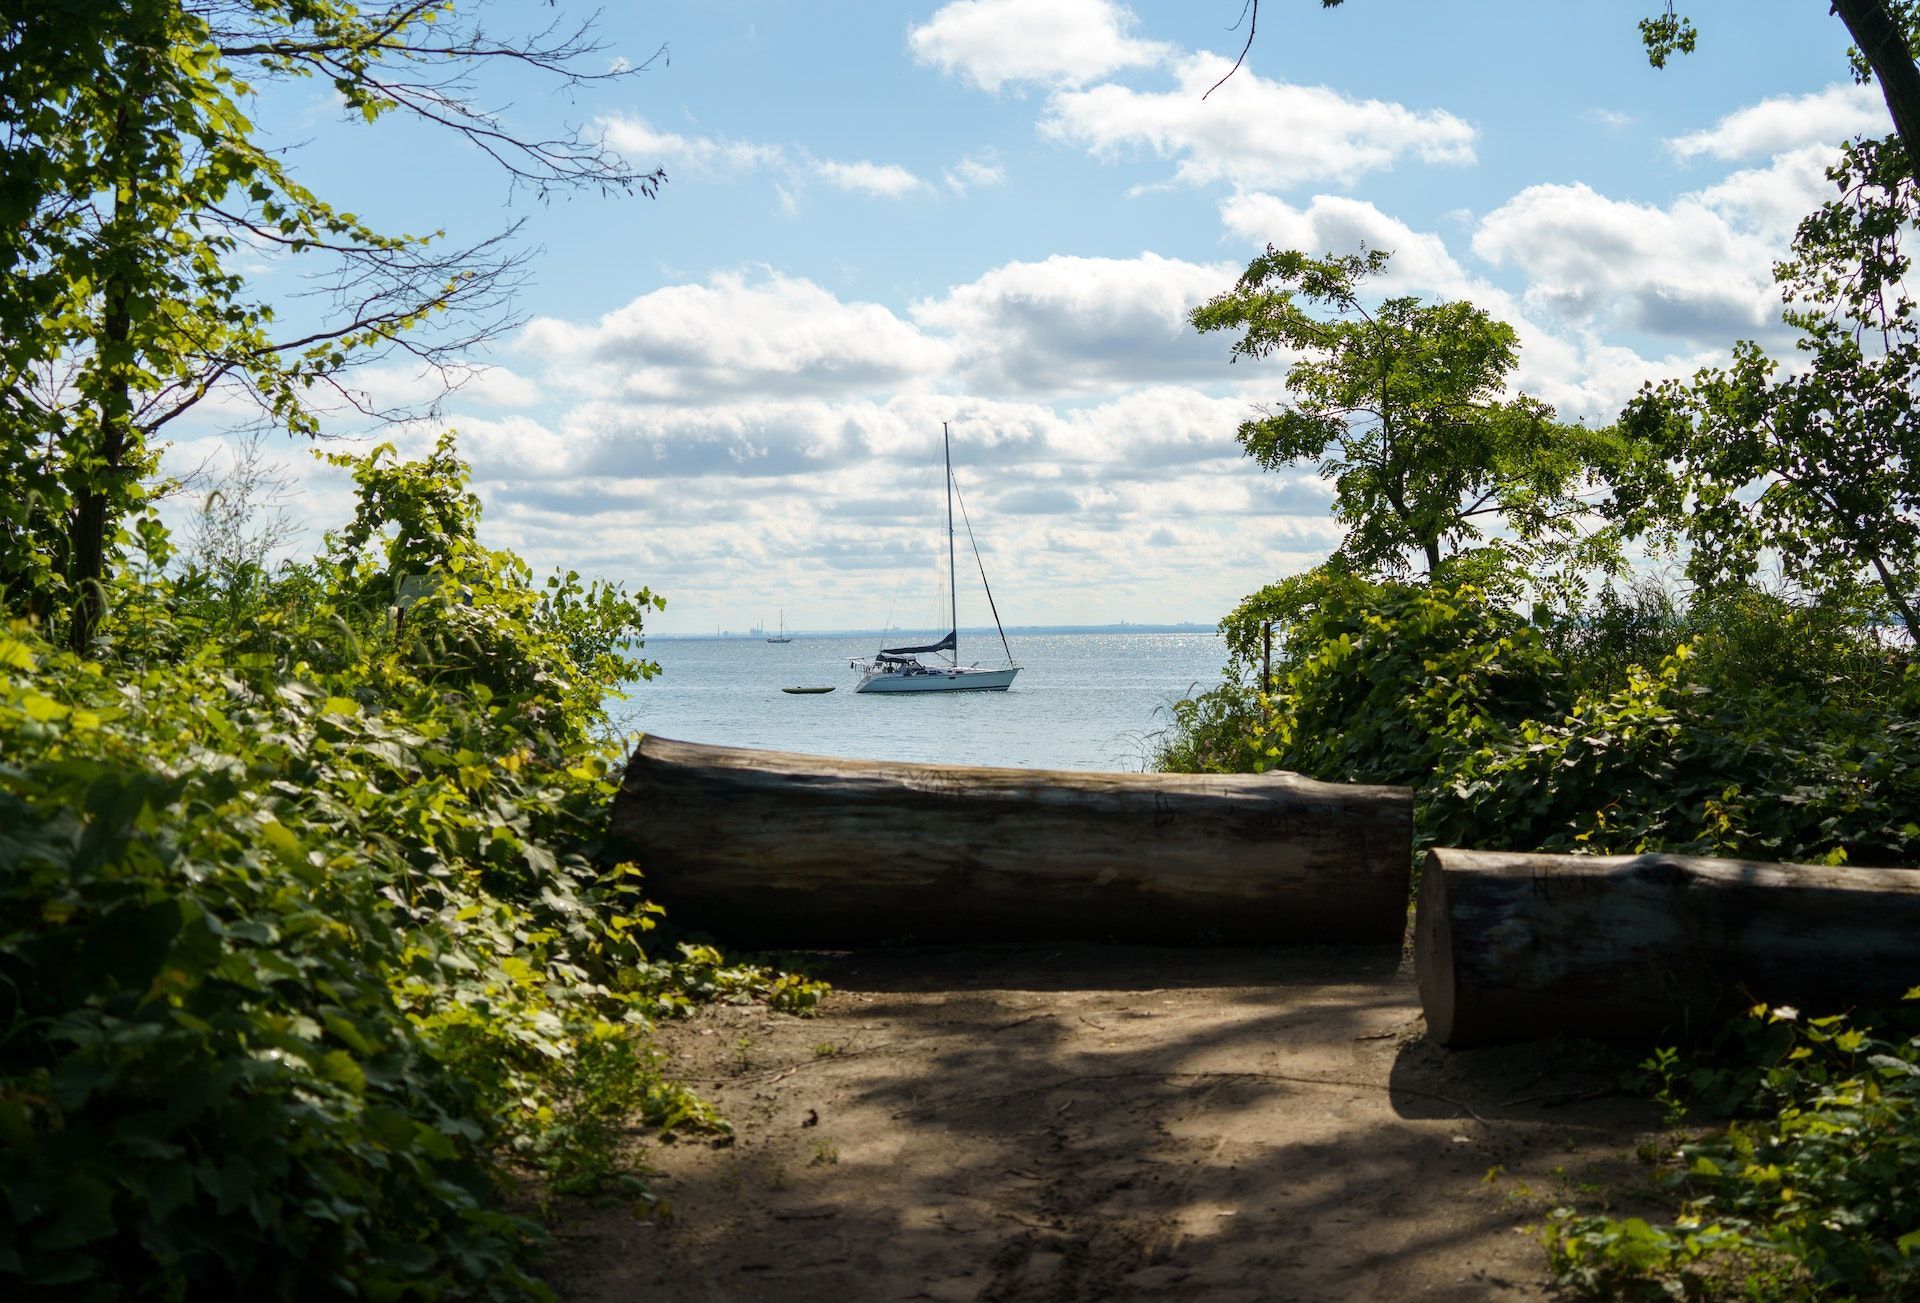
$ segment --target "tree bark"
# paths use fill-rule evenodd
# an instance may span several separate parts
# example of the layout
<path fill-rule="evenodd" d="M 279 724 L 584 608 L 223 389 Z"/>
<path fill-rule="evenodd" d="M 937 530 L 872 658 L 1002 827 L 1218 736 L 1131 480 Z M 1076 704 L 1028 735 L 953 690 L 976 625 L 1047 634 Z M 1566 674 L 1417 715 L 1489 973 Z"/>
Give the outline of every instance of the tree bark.
<path fill-rule="evenodd" d="M 1901 26 L 1897 23 L 1884 0 L 1831 0 L 1831 10 L 1843 20 L 1856 46 L 1862 51 L 1875 75 L 1912 168 L 1920 172 L 1920 72 Z"/>
<path fill-rule="evenodd" d="M 1703 1031 L 1761 1002 L 1793 1005 L 1815 1015 L 1896 1002 L 1920 980 L 1920 870 L 1792 865 L 1658 855 L 1616 857 L 1491 853 L 1448 849 L 1430 851 L 1423 870 L 1415 923 L 1415 969 L 1429 1033 L 1444 1045 L 1469 1046 L 1567 1035 L 1642 1041 Z"/>
<path fill-rule="evenodd" d="M 847 945 L 906 940 L 1120 939 L 1174 944 L 1299 941 L 1398 943 L 1404 932 L 1411 862 L 1412 804 L 1407 788 L 1340 786 L 1282 773 L 1232 776 L 1066 772 L 850 760 L 684 743 L 649 735 L 637 747 L 612 811 L 612 843 L 645 872 L 649 891 L 676 924 L 709 930 L 733 942 L 774 947 Z"/>
<path fill-rule="evenodd" d="M 72 559 L 69 582 L 73 597 L 68 646 L 79 653 L 88 647 L 105 611 L 106 539 L 113 502 L 112 484 L 124 473 L 123 464 L 131 415 L 131 389 L 122 367 L 113 375 L 103 397 L 99 418 L 99 465 L 79 467 L 81 486 L 76 493 L 69 553 Z M 101 335 L 102 352 L 109 343 L 124 351 L 129 330 L 129 319 L 122 296 L 117 306 L 110 306 L 105 313 Z"/>
<path fill-rule="evenodd" d="M 94 341 L 96 363 L 102 374 L 98 403 L 98 440 L 92 455 L 73 458 L 74 481 L 68 580 L 71 600 L 68 640 L 72 651 L 85 652 L 105 612 L 106 542 L 116 491 L 125 474 L 124 461 L 132 437 L 131 316 L 126 268 L 112 265 L 104 282 L 100 326 Z M 131 259 L 139 237 L 139 181 L 133 161 L 141 154 L 129 144 L 129 111 L 123 106 L 116 115 L 112 149 L 120 184 L 101 244 L 113 255 Z M 136 71 L 144 65 L 141 54 L 130 55 Z"/>

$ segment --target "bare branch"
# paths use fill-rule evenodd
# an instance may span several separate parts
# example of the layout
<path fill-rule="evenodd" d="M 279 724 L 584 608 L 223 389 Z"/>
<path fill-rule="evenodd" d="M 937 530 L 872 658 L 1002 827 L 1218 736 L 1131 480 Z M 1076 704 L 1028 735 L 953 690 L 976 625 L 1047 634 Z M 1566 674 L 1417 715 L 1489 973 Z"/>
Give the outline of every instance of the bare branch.
<path fill-rule="evenodd" d="M 1203 101 L 1235 74 L 1242 65 L 1254 41 L 1257 28 L 1258 0 L 1246 0 L 1241 17 L 1248 22 L 1248 35 L 1239 56 L 1229 71 L 1202 95 Z M 1238 21 L 1228 31 L 1238 27 Z"/>

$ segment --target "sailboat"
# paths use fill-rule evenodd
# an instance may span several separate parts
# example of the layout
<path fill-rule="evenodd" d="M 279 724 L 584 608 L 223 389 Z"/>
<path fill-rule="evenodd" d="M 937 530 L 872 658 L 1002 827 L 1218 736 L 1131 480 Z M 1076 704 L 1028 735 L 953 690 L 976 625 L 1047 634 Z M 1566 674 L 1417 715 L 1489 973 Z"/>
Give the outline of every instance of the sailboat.
<path fill-rule="evenodd" d="M 954 521 L 953 517 L 954 483 L 948 427 L 943 422 L 943 447 L 945 455 L 949 562 L 950 630 L 941 640 L 925 645 L 881 648 L 871 660 L 852 660 L 849 665 L 862 675 L 855 691 L 861 693 L 985 691 L 1006 691 L 1021 668 L 1014 664 L 989 586 L 987 596 L 1008 662 L 1004 669 L 959 664 Z M 922 662 L 919 656 L 945 654 L 948 659 Z M 984 587 L 986 583 L 983 563 L 980 571 Z M 975 560 L 980 563 L 976 545 Z"/>
<path fill-rule="evenodd" d="M 790 643 L 794 640 L 787 632 L 784 625 L 784 609 L 780 613 L 780 625 L 778 634 L 766 636 L 765 641 L 770 644 L 781 644 Z"/>

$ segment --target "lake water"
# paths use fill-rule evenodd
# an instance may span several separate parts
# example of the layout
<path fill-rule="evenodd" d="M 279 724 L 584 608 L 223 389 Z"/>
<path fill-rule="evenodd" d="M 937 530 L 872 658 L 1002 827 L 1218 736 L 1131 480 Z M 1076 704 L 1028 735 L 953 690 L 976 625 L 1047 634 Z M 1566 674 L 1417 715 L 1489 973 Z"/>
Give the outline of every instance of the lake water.
<path fill-rule="evenodd" d="M 621 725 L 677 739 L 858 758 L 1087 770 L 1143 770 L 1154 750 L 1152 736 L 1170 724 L 1170 702 L 1217 683 L 1225 658 L 1224 642 L 1215 632 L 1119 633 L 1009 635 L 1020 673 L 1009 691 L 917 694 L 857 694 L 849 659 L 870 657 L 881 643 L 876 636 L 801 636 L 784 645 L 743 638 L 649 638 L 643 653 L 663 667 L 660 677 L 629 687 L 630 701 L 611 703 Z M 963 641 L 964 661 L 999 662 L 991 633 Z M 807 696 L 782 693 L 782 687 L 831 685 L 834 693 Z"/>

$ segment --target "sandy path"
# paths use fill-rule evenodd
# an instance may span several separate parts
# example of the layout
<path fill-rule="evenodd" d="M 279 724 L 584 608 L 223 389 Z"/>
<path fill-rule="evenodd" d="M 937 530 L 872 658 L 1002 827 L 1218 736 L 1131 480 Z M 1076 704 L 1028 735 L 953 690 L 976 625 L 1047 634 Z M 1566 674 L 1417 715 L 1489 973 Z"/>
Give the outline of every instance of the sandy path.
<path fill-rule="evenodd" d="M 1571 1048 L 1446 1053 L 1422 1040 L 1416 993 L 1392 950 L 1261 951 L 1046 947 L 1009 950 L 888 951 L 839 958 L 826 973 L 837 989 L 818 1017 L 797 1020 L 754 1008 L 712 1010 L 661 1035 L 680 1067 L 736 1124 L 731 1146 L 644 1141 L 641 1157 L 672 1215 L 637 1221 L 626 1209 L 574 1209 L 560 1225 L 555 1267 L 568 1295 L 589 1300 L 966 1300 L 1538 1298 L 1549 1292 L 1541 1248 L 1522 1229 L 1575 1190 L 1589 1207 L 1633 1175 L 1632 1151 L 1658 1121 L 1646 1104 L 1609 1091 L 1616 1070 Z"/>

